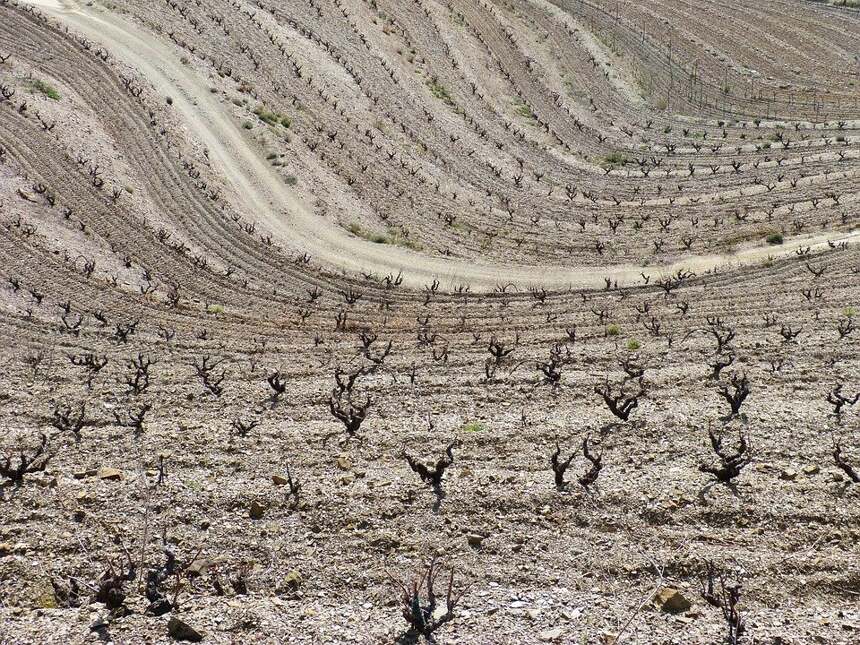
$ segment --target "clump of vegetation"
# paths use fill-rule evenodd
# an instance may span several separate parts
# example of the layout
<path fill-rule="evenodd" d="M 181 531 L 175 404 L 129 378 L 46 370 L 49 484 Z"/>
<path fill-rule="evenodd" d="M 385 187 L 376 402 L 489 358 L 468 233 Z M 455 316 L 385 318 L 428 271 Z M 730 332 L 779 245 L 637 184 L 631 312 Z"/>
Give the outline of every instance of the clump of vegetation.
<path fill-rule="evenodd" d="M 376 243 L 386 243 L 386 238 L 383 234 L 375 233 L 366 230 L 360 224 L 353 222 L 348 225 L 347 229 L 354 235 L 363 239 Z"/>
<path fill-rule="evenodd" d="M 273 126 L 281 125 L 286 128 L 290 128 L 292 124 L 292 120 L 289 116 L 268 110 L 263 106 L 258 106 L 252 112 L 262 121 L 268 125 Z"/>
<path fill-rule="evenodd" d="M 641 348 L 641 344 L 636 338 L 630 338 L 627 343 L 627 349 L 630 351 L 636 351 Z"/>
<path fill-rule="evenodd" d="M 536 115 L 532 111 L 530 107 L 521 101 L 515 102 L 515 110 L 518 115 L 524 118 L 531 120 L 536 120 Z"/>
<path fill-rule="evenodd" d="M 475 433 L 479 432 L 483 432 L 487 429 L 484 424 L 478 421 L 470 421 L 465 424 L 462 428 L 463 432 Z"/>
<path fill-rule="evenodd" d="M 434 77 L 426 82 L 432 94 L 438 99 L 442 100 L 447 105 L 454 106 L 454 101 L 447 89 L 442 85 L 439 82 L 437 77 Z"/>
<path fill-rule="evenodd" d="M 53 100 L 58 101 L 60 100 L 61 96 L 57 89 L 50 84 L 40 79 L 37 79 L 32 82 L 31 86 L 33 90 L 41 93 Z"/>
<path fill-rule="evenodd" d="M 402 234 L 398 229 L 389 229 L 384 243 L 402 247 L 417 251 L 422 250 L 422 245 L 420 243 L 410 239 Z"/>
<path fill-rule="evenodd" d="M 377 244 L 385 244 L 407 248 L 417 251 L 421 251 L 422 247 L 419 243 L 407 237 L 398 229 L 391 227 L 384 233 L 367 231 L 360 224 L 353 222 L 346 227 L 353 235 Z"/>
<path fill-rule="evenodd" d="M 771 245 L 782 245 L 784 241 L 783 235 L 778 232 L 773 232 L 768 235 L 766 239 L 767 243 Z"/>
<path fill-rule="evenodd" d="M 630 162 L 629 158 L 625 155 L 619 151 L 615 151 L 603 157 L 603 164 L 606 165 L 617 166 L 621 166 L 625 165 Z"/>

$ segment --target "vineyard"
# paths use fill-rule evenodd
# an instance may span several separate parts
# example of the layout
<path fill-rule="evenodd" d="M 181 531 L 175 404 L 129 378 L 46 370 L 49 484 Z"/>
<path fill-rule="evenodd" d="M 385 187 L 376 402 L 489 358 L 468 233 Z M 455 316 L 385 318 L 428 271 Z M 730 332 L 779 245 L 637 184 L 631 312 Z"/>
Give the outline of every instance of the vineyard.
<path fill-rule="evenodd" d="M 0 643 L 394 643 L 857 643 L 860 633 L 860 14 L 852 2 L 656 0 L 640 4 L 609 0 L 0 0 Z"/>

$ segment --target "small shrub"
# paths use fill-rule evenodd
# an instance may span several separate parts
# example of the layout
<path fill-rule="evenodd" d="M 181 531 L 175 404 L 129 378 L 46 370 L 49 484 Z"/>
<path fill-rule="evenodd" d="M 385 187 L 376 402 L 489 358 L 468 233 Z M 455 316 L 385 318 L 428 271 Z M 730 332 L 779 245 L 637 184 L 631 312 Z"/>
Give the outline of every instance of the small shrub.
<path fill-rule="evenodd" d="M 394 246 L 398 246 L 414 250 L 419 251 L 423 248 L 420 243 L 412 240 L 405 236 L 397 228 L 389 228 L 386 233 L 371 232 L 362 228 L 360 224 L 354 222 L 347 225 L 347 230 L 358 237 L 377 244 L 389 244 Z"/>
<path fill-rule="evenodd" d="M 292 120 L 289 116 L 268 110 L 263 106 L 258 106 L 252 112 L 262 121 L 268 125 L 273 126 L 281 125 L 286 128 L 290 127 L 292 123 Z"/>
<path fill-rule="evenodd" d="M 262 107 L 258 107 L 253 110 L 254 114 L 262 121 L 269 125 L 273 125 L 277 124 L 278 120 L 278 115 L 273 112 L 269 111 Z"/>
<path fill-rule="evenodd" d="M 618 151 L 615 151 L 605 156 L 603 160 L 605 164 L 612 165 L 624 165 L 629 163 L 629 159 L 625 155 Z"/>
<path fill-rule="evenodd" d="M 606 332 L 607 336 L 618 336 L 620 332 L 620 330 L 617 324 L 610 324 L 607 328 Z"/>
<path fill-rule="evenodd" d="M 782 245 L 784 241 L 783 235 L 781 233 L 775 232 L 768 235 L 766 239 L 767 243 L 771 245 Z"/>
<path fill-rule="evenodd" d="M 39 92 L 51 99 L 57 101 L 61 99 L 59 92 L 50 84 L 44 81 L 36 79 L 38 80 L 33 81 L 32 86 L 34 90 Z"/>
<path fill-rule="evenodd" d="M 419 251 L 423 248 L 421 244 L 405 236 L 397 228 L 389 228 L 383 243 L 385 243 L 410 249 L 415 251 Z"/>
<path fill-rule="evenodd" d="M 478 432 L 483 432 L 487 429 L 482 422 L 476 421 L 470 421 L 465 424 L 462 429 L 465 432 L 475 433 Z"/>
<path fill-rule="evenodd" d="M 448 91 L 444 86 L 440 84 L 436 78 L 426 81 L 431 92 L 436 98 L 441 100 L 446 104 L 450 106 L 454 105 L 453 99 Z"/>
<path fill-rule="evenodd" d="M 536 120 L 536 117 L 532 111 L 529 106 L 521 102 L 517 102 L 515 105 L 515 110 L 518 115 L 524 118 L 532 120 Z"/>
<path fill-rule="evenodd" d="M 636 338 L 630 338 L 627 343 L 627 349 L 630 351 L 635 351 L 641 348 L 641 344 Z"/>

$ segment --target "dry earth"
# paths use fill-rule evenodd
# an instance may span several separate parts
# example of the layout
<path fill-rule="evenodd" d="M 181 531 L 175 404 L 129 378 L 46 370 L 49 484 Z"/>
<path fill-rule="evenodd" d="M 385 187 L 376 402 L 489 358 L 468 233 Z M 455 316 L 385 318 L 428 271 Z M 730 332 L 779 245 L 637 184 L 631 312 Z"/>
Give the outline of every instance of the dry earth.
<path fill-rule="evenodd" d="M 860 12 L 845 6 L 799 1 L 442 0 L 116 0 L 0 0 L 0 474 L 0 643 L 165 643 L 202 636 L 204 642 L 385 643 L 407 638 L 399 588 L 437 554 L 444 569 L 436 581 L 439 643 L 854 643 L 860 641 L 860 336 L 859 332 Z M 438 495 L 412 470 L 404 452 L 432 467 L 453 443 Z M 557 446 L 570 465 L 557 488 L 550 459 Z M 715 597 L 701 591 L 710 564 L 718 572 Z M 725 484 L 706 469 L 739 464 Z M 456 597 L 445 599 L 450 568 Z"/>

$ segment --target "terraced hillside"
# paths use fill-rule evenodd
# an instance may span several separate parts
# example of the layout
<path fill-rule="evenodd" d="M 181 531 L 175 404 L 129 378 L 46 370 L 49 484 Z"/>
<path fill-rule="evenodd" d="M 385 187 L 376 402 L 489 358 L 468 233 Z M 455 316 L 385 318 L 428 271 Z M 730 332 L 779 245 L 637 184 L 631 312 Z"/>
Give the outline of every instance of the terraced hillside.
<path fill-rule="evenodd" d="M 454 0 L 0 1 L 0 429 L 0 642 L 203 642 L 378 643 L 434 638 L 448 643 L 852 643 L 860 632 L 860 363 L 857 312 L 860 289 L 860 13 L 850 7 L 803 1 Z"/>

